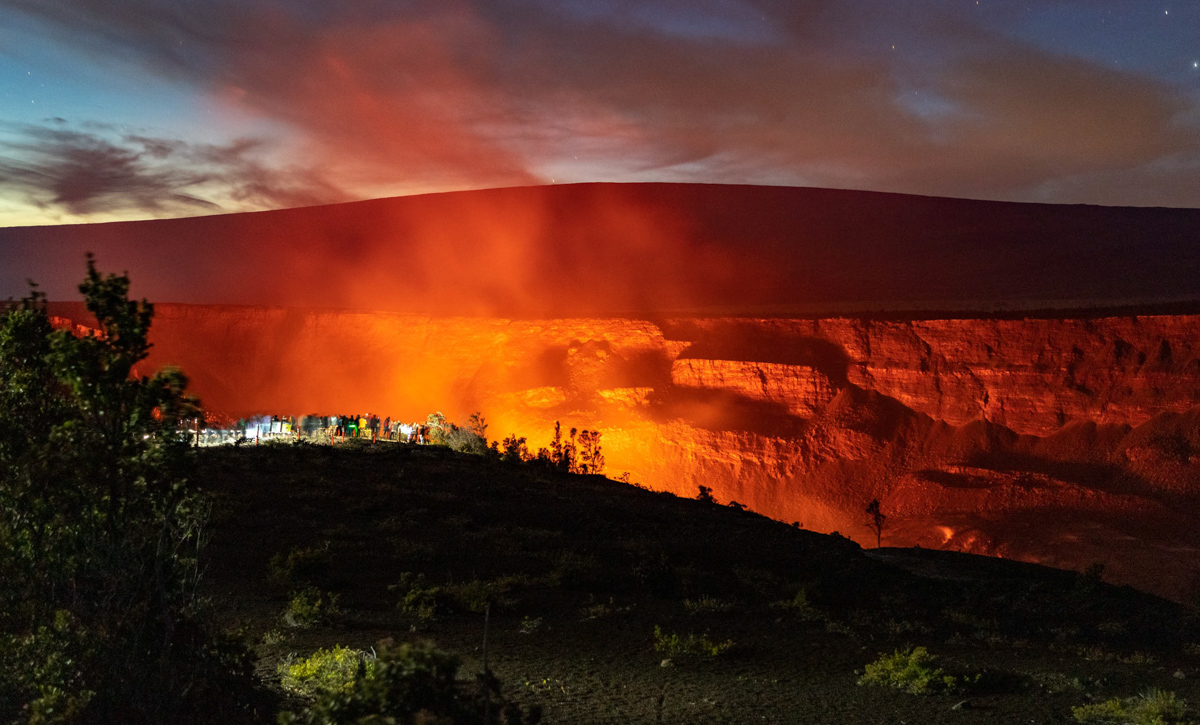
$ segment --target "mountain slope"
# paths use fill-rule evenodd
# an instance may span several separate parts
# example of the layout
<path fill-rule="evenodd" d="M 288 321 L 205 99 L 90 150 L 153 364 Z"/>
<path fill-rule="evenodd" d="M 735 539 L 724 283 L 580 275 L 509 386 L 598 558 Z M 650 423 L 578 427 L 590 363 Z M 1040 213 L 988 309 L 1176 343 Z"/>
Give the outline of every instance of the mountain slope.
<path fill-rule="evenodd" d="M 87 250 L 95 251 L 103 268 L 129 270 L 137 293 L 164 302 L 288 305 L 457 314 L 539 317 L 686 312 L 747 312 L 948 306 L 1067 304 L 1200 299 L 1200 210 L 1018 204 L 805 188 L 679 184 L 581 184 L 442 193 L 299 209 L 193 218 L 74 226 L 0 229 L 0 296 L 19 295 L 28 276 L 43 284 L 53 300 L 71 296 Z"/>

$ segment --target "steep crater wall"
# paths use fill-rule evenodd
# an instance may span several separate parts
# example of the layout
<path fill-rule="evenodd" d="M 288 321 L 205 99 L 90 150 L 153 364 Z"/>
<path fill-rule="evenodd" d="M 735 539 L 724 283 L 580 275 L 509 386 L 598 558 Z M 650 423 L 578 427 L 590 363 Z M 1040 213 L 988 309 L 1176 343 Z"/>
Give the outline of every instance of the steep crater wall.
<path fill-rule="evenodd" d="M 607 319 L 507 320 L 268 308 L 159 305 L 151 365 L 178 364 L 192 377 L 194 389 L 209 407 L 237 417 L 251 413 L 375 413 L 414 421 L 437 409 L 460 421 L 478 409 L 490 422 L 489 436 L 526 435 L 533 447 L 546 443 L 554 422 L 601 430 L 610 476 L 627 470 L 641 484 L 691 497 L 705 484 L 721 502 L 735 501 L 777 519 L 874 543 L 863 509 L 874 498 L 888 515 L 883 543 L 958 549 L 1079 568 L 1094 561 L 1108 562 L 1110 578 L 1178 597 L 1200 582 L 1200 535 L 1196 531 L 1200 478 L 1200 316 L 1156 316 L 1077 319 L 883 321 L 856 319 Z M 77 308 L 59 306 L 57 314 L 80 319 Z"/>

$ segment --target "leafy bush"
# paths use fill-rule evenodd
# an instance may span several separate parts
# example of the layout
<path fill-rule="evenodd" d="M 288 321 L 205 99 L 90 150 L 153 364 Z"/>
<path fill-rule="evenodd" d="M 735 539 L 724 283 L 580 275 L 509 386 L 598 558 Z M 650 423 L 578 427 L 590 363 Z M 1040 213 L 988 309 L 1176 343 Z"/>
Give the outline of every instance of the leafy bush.
<path fill-rule="evenodd" d="M 427 443 L 433 445 L 448 445 L 447 435 L 451 429 L 451 424 L 441 412 L 428 414 L 425 425 L 429 428 Z"/>
<path fill-rule="evenodd" d="M 282 616 L 283 623 L 289 627 L 300 629 L 306 629 L 327 622 L 340 611 L 337 605 L 338 595 L 323 592 L 315 587 L 307 586 L 292 592 Z"/>
<path fill-rule="evenodd" d="M 874 662 L 866 665 L 864 674 L 858 679 L 858 684 L 893 688 L 915 695 L 923 695 L 957 691 L 961 684 L 959 679 L 931 665 L 937 658 L 929 653 L 923 646 L 903 651 L 896 650 L 893 655 L 886 655 Z"/>
<path fill-rule="evenodd" d="M 286 662 L 278 667 L 281 678 L 281 684 L 284 689 L 304 696 L 313 697 L 325 692 L 345 692 L 351 689 L 356 678 L 370 674 L 375 668 L 375 657 L 363 651 L 341 646 L 336 646 L 330 649 L 320 649 L 307 658 L 294 662 Z"/>
<path fill-rule="evenodd" d="M 674 633 L 668 634 L 664 633 L 660 627 L 656 626 L 654 632 L 654 647 L 655 651 L 668 657 L 703 658 L 711 658 L 716 657 L 733 647 L 734 643 L 731 639 L 718 643 L 711 640 L 705 635 L 688 634 L 685 638 Z"/>
<path fill-rule="evenodd" d="M 249 651 L 236 640 L 211 633 L 197 592 L 209 502 L 188 486 L 188 428 L 201 414 L 196 401 L 186 395 L 186 377 L 170 368 L 148 376 L 140 368 L 150 347 L 147 337 L 154 311 L 149 303 L 128 300 L 128 277 L 98 274 L 89 255 L 87 276 L 79 288 L 98 327 L 78 337 L 67 330 L 53 331 L 43 297 L 34 289 L 28 298 L 0 312 L 0 582 L 0 722 L 19 717 L 64 722 L 200 722 L 234 718 L 254 694 Z"/>
<path fill-rule="evenodd" d="M 402 612 L 422 620 L 432 619 L 444 605 L 445 596 L 441 587 L 427 585 L 424 574 L 414 574 L 410 572 L 403 572 L 398 584 L 390 585 L 389 590 L 400 592 L 400 599 L 397 604 L 397 608 Z"/>
<path fill-rule="evenodd" d="M 486 435 L 488 425 L 479 412 L 472 414 L 466 426 L 461 426 L 449 421 L 442 413 L 438 412 L 427 416 L 426 425 L 429 431 L 428 444 L 448 446 L 456 452 L 480 455 L 487 455 L 493 452 L 489 447 Z"/>
<path fill-rule="evenodd" d="M 282 713 L 278 721 L 283 725 L 344 725 L 372 723 L 439 723 L 447 725 L 468 725 L 504 723 L 508 725 L 534 724 L 540 721 L 540 712 L 534 709 L 527 713 L 501 696 L 499 682 L 489 675 L 480 675 L 473 688 L 458 680 L 459 660 L 427 643 L 394 645 L 382 643 L 374 667 L 369 670 L 363 669 L 348 687 L 319 693 L 314 703 L 301 711 Z"/>
<path fill-rule="evenodd" d="M 445 435 L 446 443 L 453 451 L 478 455 L 486 455 L 489 451 L 486 439 L 470 429 L 453 426 Z"/>
<path fill-rule="evenodd" d="M 1071 708 L 1075 721 L 1099 725 L 1173 725 L 1182 724 L 1187 713 L 1187 705 L 1185 700 L 1178 698 L 1174 692 L 1153 689 L 1135 697 L 1123 699 L 1115 698 L 1099 703 Z"/>

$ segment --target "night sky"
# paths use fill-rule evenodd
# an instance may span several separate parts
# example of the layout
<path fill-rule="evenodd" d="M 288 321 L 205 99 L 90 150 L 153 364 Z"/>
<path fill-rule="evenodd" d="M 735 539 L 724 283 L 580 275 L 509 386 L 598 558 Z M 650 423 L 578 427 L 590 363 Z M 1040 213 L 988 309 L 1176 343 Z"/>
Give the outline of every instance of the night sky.
<path fill-rule="evenodd" d="M 1200 207 L 1200 3 L 1193 0 L 891 1 L 865 0 L 437 0 L 408 2 L 300 0 L 0 0 L 0 226 L 210 214 L 469 188 L 592 181 L 679 181 L 818 186 L 1001 200 Z"/>

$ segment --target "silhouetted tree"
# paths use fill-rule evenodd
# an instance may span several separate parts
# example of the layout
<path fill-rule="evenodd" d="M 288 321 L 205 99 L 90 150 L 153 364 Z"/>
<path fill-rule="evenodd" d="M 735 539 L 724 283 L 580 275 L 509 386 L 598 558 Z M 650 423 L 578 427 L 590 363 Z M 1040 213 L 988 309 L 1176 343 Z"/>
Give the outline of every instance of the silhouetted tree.
<path fill-rule="evenodd" d="M 468 428 L 476 435 L 480 438 L 486 440 L 486 434 L 488 425 L 481 413 L 477 411 L 471 415 L 468 421 Z"/>
<path fill-rule="evenodd" d="M 873 499 L 868 505 L 865 510 L 867 514 L 871 517 L 869 524 L 872 529 L 876 534 L 877 538 L 877 548 L 881 547 L 881 538 L 885 523 L 887 517 L 881 512 L 880 503 L 878 499 Z"/>
<path fill-rule="evenodd" d="M 0 583 L 0 721 L 151 723 L 227 721 L 237 710 L 237 695 L 249 692 L 252 670 L 244 649 L 209 634 L 197 593 L 208 501 L 187 485 L 189 437 L 184 424 L 200 415 L 196 401 L 185 394 L 186 378 L 170 368 L 145 377 L 134 367 L 148 355 L 152 305 L 127 299 L 128 277 L 98 274 L 89 254 L 86 280 L 79 287 L 99 328 L 82 336 L 52 330 L 43 295 L 36 291 L 0 315 Z"/>
<path fill-rule="evenodd" d="M 524 437 L 518 437 L 513 433 L 503 440 L 499 450 L 501 460 L 513 463 L 529 462 L 532 458 L 527 446 L 527 439 Z"/>
<path fill-rule="evenodd" d="M 600 442 L 601 436 L 599 431 L 581 430 L 578 437 L 579 445 L 577 472 L 583 474 L 591 474 L 598 475 L 603 473 L 604 465 L 604 458 L 602 454 Z"/>

